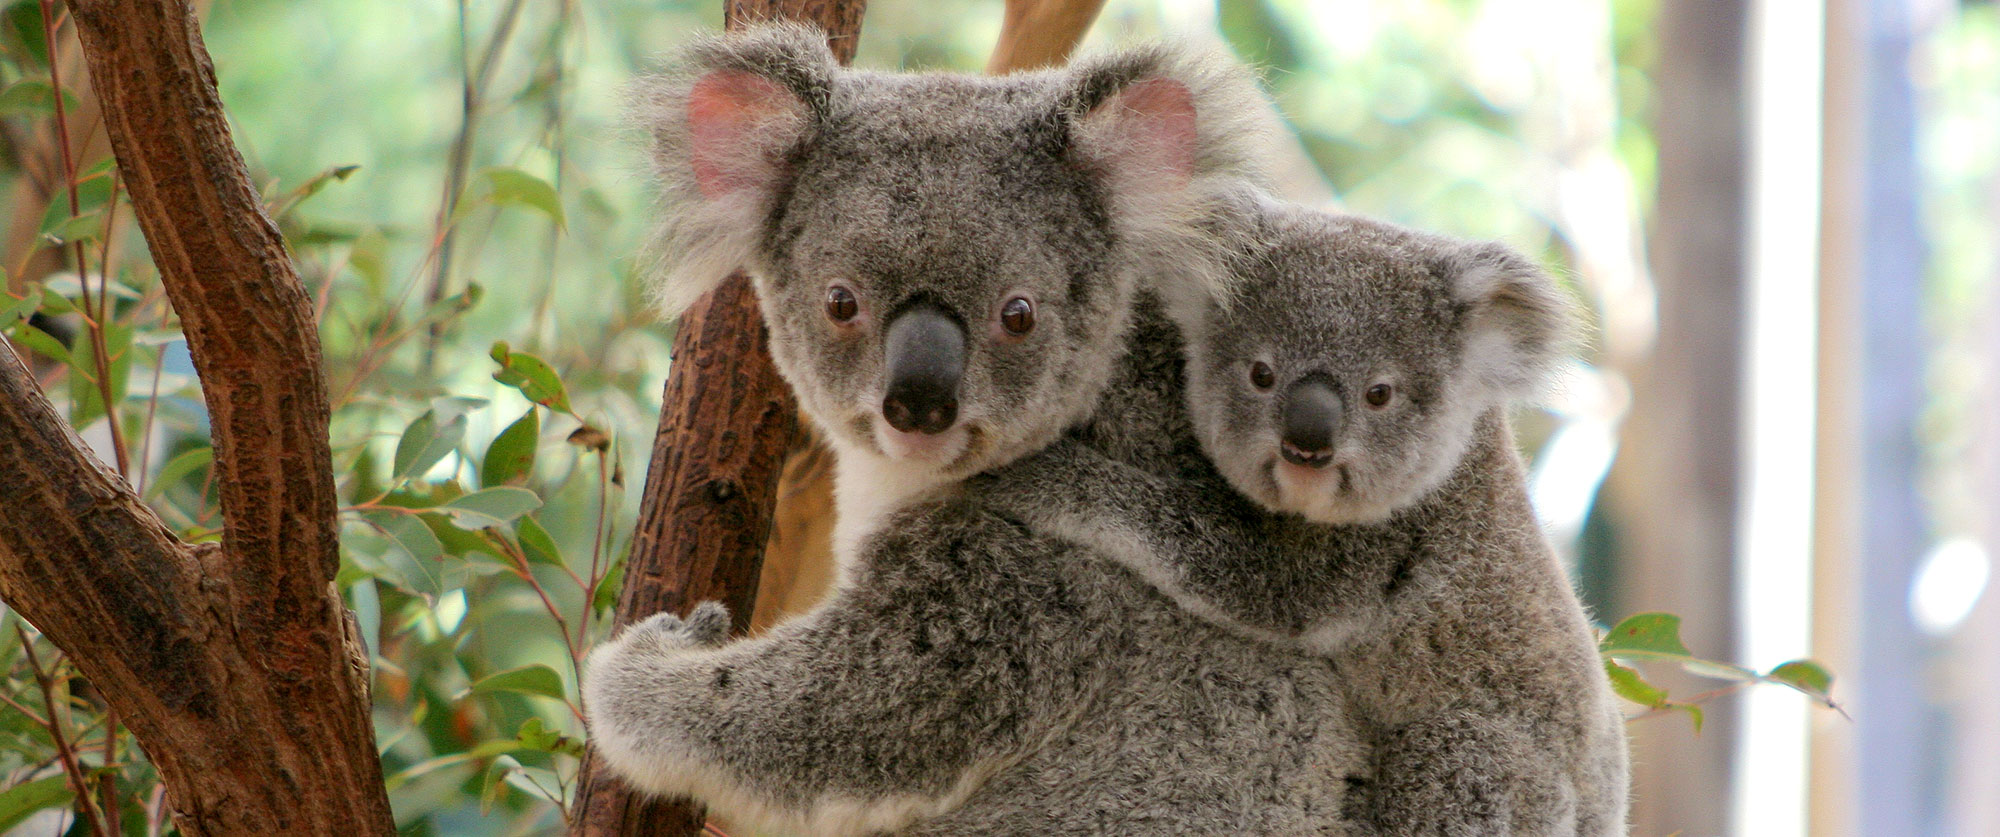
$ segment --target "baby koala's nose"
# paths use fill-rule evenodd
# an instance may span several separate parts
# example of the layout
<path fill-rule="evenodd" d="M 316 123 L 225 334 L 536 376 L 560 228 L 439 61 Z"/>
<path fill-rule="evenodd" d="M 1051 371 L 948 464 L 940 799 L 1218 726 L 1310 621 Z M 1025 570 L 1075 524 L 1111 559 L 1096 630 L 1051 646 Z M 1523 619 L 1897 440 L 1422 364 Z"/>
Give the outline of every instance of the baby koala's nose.
<path fill-rule="evenodd" d="M 1292 464 L 1315 468 L 1324 468 L 1332 462 L 1332 452 L 1341 424 L 1342 404 L 1339 394 L 1328 384 L 1314 379 L 1305 379 L 1288 389 L 1283 408 L 1280 447 L 1281 456 Z"/>

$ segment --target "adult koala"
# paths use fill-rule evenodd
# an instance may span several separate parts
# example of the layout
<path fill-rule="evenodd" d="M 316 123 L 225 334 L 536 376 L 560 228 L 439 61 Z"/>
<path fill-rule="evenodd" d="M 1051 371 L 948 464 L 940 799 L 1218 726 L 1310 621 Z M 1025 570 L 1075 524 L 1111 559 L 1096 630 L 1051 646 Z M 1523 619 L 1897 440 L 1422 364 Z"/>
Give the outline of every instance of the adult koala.
<path fill-rule="evenodd" d="M 723 644 L 724 613 L 706 604 L 685 621 L 663 614 L 626 631 L 591 656 L 583 686 L 595 745 L 615 772 L 650 793 L 691 795 L 748 826 L 812 834 L 1340 834 L 1344 780 L 1360 763 L 1329 662 L 1237 636 L 1189 614 L 1103 554 L 1023 527 L 959 481 L 1038 449 L 1092 413 L 1108 381 L 1120 376 L 1108 403 L 1169 428 L 1120 436 L 1139 446 L 1187 436 L 1177 390 L 1138 374 L 1178 363 L 1172 341 L 1146 337 L 1120 355 L 1142 276 L 1200 276 L 1219 249 L 1203 229 L 1216 184 L 1252 173 L 1256 89 L 1230 64 L 1156 47 L 1080 62 L 1071 70 L 996 78 L 849 72 L 833 63 L 816 31 L 778 25 L 694 44 L 671 75 L 648 88 L 647 111 L 666 194 L 667 307 L 678 309 L 740 263 L 753 277 L 780 371 L 840 454 L 841 580 L 827 603 L 760 638 Z"/>

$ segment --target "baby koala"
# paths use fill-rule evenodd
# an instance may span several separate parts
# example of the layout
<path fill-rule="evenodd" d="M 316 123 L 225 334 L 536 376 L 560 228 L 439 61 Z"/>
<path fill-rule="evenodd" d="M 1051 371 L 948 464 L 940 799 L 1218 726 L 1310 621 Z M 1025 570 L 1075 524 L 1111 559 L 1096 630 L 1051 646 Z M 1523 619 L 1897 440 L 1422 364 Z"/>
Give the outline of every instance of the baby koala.
<path fill-rule="evenodd" d="M 1110 553 L 1192 613 L 1250 636 L 1331 657 L 1369 757 L 1367 769 L 1348 777 L 1347 817 L 1363 834 L 1624 834 L 1627 784 L 1625 740 L 1585 614 L 1531 513 L 1506 414 L 1510 400 L 1533 395 L 1560 359 L 1573 331 L 1569 300 L 1533 262 L 1498 245 L 1464 243 L 1379 222 L 1248 199 L 1238 288 L 1230 300 L 1183 299 L 1169 308 L 1185 339 L 1186 437 L 1157 457 L 1131 458 L 1102 428 L 1144 428 L 1147 416 L 1100 422 L 976 484 L 1029 525 Z M 1159 370 L 1157 386 L 1171 386 L 1172 370 Z"/>

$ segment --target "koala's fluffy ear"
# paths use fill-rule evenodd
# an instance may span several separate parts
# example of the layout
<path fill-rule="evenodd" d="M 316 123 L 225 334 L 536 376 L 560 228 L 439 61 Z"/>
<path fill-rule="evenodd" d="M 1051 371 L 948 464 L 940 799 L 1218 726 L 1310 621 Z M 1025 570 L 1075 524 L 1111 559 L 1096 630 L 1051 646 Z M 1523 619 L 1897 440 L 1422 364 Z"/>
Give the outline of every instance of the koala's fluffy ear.
<path fill-rule="evenodd" d="M 1269 158 L 1275 123 L 1252 76 L 1235 60 L 1194 46 L 1160 44 L 1077 61 L 1068 74 L 1068 94 L 1063 104 L 1072 158 L 1101 177 L 1119 233 L 1160 280 L 1159 288 L 1170 300 L 1183 294 L 1169 282 L 1190 283 L 1212 298 L 1227 299 L 1234 271 L 1227 269 L 1228 254 L 1239 249 L 1229 238 L 1238 228 L 1214 221 L 1238 203 L 1247 185 L 1266 181 L 1262 161 Z"/>
<path fill-rule="evenodd" d="M 790 174 L 786 164 L 793 151 L 810 141 L 824 112 L 837 66 L 819 30 L 795 24 L 772 24 L 722 36 L 701 37 L 684 48 L 667 74 L 646 80 L 637 87 L 637 116 L 650 136 L 654 168 L 661 187 L 662 222 L 654 244 L 660 263 L 657 297 L 665 312 L 676 315 L 753 257 L 765 219 Z"/>
<path fill-rule="evenodd" d="M 1573 351 L 1581 333 L 1575 302 L 1554 278 L 1533 261 L 1499 244 L 1475 244 L 1448 260 L 1454 298 L 1465 310 L 1464 371 L 1498 401 L 1536 397 L 1548 383 L 1562 361 Z"/>

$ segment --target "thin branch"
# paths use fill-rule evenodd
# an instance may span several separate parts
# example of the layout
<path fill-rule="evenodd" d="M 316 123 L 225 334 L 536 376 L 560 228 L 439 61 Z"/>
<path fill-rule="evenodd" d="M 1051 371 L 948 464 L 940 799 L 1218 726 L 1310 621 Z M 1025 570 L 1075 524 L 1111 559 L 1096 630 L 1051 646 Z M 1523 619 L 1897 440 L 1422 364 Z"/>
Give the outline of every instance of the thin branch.
<path fill-rule="evenodd" d="M 44 669 L 32 640 L 18 621 L 14 626 L 28 660 L 32 673 L 42 695 L 47 714 L 44 727 L 50 735 L 58 756 L 75 796 L 78 813 L 83 816 L 95 835 L 111 837 L 117 833 L 108 826 L 92 792 L 93 788 L 64 730 L 54 693 L 53 680 Z"/>

